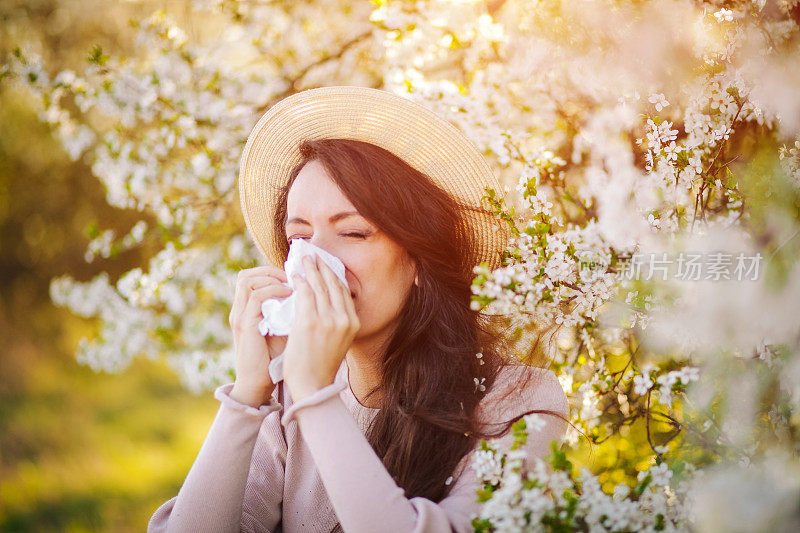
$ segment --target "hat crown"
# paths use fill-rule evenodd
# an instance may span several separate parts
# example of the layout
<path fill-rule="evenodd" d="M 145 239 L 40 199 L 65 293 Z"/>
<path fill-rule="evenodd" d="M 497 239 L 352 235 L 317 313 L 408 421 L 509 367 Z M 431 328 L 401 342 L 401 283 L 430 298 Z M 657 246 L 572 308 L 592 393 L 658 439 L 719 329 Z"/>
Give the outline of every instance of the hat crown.
<path fill-rule="evenodd" d="M 482 208 L 481 200 L 487 186 L 499 191 L 500 187 L 487 162 L 478 150 L 458 128 L 423 105 L 385 90 L 355 86 L 330 86 L 304 90 L 282 99 L 267 110 L 258 121 L 249 135 L 240 161 L 239 182 L 241 206 L 247 228 L 261 253 L 272 265 L 281 266 L 283 261 L 273 226 L 273 221 L 279 189 L 287 183 L 292 170 L 302 159 L 298 146 L 305 140 L 340 138 L 369 142 L 388 150 L 416 169 L 430 177 L 436 184 L 468 205 Z M 478 261 L 486 261 L 493 269 L 500 265 L 499 253 L 505 249 L 510 235 L 488 212 L 484 214 L 469 212 L 464 214 L 464 223 L 476 238 Z"/>

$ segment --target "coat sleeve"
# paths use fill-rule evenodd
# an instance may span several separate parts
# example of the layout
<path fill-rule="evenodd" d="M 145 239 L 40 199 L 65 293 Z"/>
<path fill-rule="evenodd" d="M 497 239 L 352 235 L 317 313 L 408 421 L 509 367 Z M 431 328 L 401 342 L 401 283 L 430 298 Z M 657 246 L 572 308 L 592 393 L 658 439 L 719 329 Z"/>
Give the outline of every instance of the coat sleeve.
<path fill-rule="evenodd" d="M 295 422 L 312 454 L 323 483 L 343 529 L 349 533 L 394 532 L 472 532 L 471 519 L 480 510 L 475 491 L 478 486 L 475 473 L 469 465 L 472 454 L 467 455 L 460 464 L 458 479 L 450 494 L 438 503 L 422 497 L 405 498 L 403 489 L 398 486 L 372 448 L 338 393 L 346 387 L 348 383 L 333 383 L 304 398 L 287 409 L 282 416 L 281 423 L 286 426 Z M 547 370 L 531 394 L 514 397 L 504 397 L 501 405 L 504 414 L 526 411 L 530 409 L 552 409 L 566 416 L 566 397 L 553 373 Z M 565 422 L 557 417 L 544 415 L 545 426 L 529 436 L 527 447 L 528 453 L 542 457 L 548 454 L 550 440 L 561 438 L 565 429 Z M 501 445 L 513 443 L 513 436 L 508 432 L 501 438 Z"/>
<path fill-rule="evenodd" d="M 234 383 L 219 386 L 214 392 L 214 397 L 220 401 L 220 407 L 197 456 L 178 494 L 160 505 L 148 522 L 147 532 L 214 532 L 273 531 L 280 519 L 281 499 L 283 491 L 285 449 L 267 450 L 269 440 L 259 439 L 259 432 L 265 419 L 273 413 L 275 427 L 280 433 L 279 417 L 282 407 L 273 394 L 269 403 L 258 408 L 243 404 L 229 397 Z M 256 491 L 246 489 L 253 482 L 251 465 L 258 440 L 259 448 L 256 457 L 259 461 L 258 474 L 269 490 L 260 492 L 258 501 L 253 499 Z M 246 493 L 250 499 L 245 500 Z"/>

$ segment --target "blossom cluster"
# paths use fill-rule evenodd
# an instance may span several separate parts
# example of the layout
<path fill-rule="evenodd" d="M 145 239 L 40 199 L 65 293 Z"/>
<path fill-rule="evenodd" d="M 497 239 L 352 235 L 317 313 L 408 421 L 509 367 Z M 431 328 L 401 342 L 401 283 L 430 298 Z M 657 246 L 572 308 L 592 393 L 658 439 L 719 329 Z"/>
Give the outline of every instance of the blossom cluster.
<path fill-rule="evenodd" d="M 692 466 L 684 467 L 678 480 L 671 469 L 660 458 L 638 473 L 634 485 L 617 484 L 609 494 L 604 491 L 597 477 L 584 466 L 579 475 L 575 476 L 573 465 L 554 443 L 547 461 L 539 457 L 527 457 L 518 447 L 525 443 L 530 431 L 527 417 L 514 424 L 515 440 L 506 450 L 493 441 L 481 441 L 481 448 L 473 457 L 473 465 L 480 483 L 479 498 L 485 502 L 480 511 L 472 517 L 475 531 L 491 531 L 512 533 L 526 531 L 594 531 L 611 532 L 644 531 L 685 531 L 689 523 L 689 508 L 686 504 L 687 493 L 692 489 Z"/>

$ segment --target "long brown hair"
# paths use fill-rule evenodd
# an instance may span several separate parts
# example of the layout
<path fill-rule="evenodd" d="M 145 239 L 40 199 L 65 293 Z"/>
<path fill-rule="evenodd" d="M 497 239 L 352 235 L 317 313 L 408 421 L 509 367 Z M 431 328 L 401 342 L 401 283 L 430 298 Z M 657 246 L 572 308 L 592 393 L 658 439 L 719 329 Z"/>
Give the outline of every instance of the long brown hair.
<path fill-rule="evenodd" d="M 288 192 L 303 165 L 313 160 L 319 161 L 357 211 L 407 251 L 418 265 L 419 286 L 413 288 L 399 316 L 399 323 L 382 351 L 382 380 L 366 397 L 382 391 L 380 408 L 366 431 L 367 439 L 407 498 L 419 496 L 438 502 L 448 494 L 452 484 L 446 484 L 461 459 L 475 447 L 479 439 L 500 436 L 509 430 L 512 420 L 495 433 L 485 433 L 475 411 L 483 393 L 476 392 L 475 376 L 490 391 L 502 366 L 513 362 L 499 322 L 470 308 L 473 267 L 477 262 L 473 235 L 461 226 L 463 211 L 480 207 L 467 205 L 435 184 L 430 178 L 387 150 L 366 142 L 343 139 L 322 139 L 302 142 L 300 149 L 302 160 L 295 166 L 286 185 L 278 191 L 279 199 L 274 219 L 274 229 L 286 258 L 290 247 L 284 232 Z M 531 410 L 558 416 L 562 415 L 548 410 Z M 483 365 L 476 355 L 482 353 Z"/>

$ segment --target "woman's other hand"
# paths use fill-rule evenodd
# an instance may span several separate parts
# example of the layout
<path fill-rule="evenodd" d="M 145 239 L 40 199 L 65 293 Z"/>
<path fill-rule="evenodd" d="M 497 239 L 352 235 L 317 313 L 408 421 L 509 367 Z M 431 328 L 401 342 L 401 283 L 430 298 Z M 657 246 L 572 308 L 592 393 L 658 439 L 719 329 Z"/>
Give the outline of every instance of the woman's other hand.
<path fill-rule="evenodd" d="M 307 256 L 302 259 L 307 279 L 295 274 L 293 278 L 297 299 L 296 317 L 292 325 L 284 353 L 283 367 L 284 378 L 295 402 L 332 383 L 341 364 L 360 326 L 350 291 L 325 262 L 315 255 L 313 259 Z"/>
<path fill-rule="evenodd" d="M 272 393 L 275 386 L 270 377 L 268 371 L 270 359 L 280 354 L 287 341 L 285 337 L 264 336 L 259 332 L 258 325 L 263 318 L 261 311 L 262 302 L 270 298 L 282 298 L 291 295 L 292 289 L 282 284 L 287 281 L 286 273 L 276 266 L 268 265 L 241 270 L 238 274 L 234 299 L 229 317 L 229 322 L 232 329 L 235 352 L 235 365 L 236 379 L 230 394 L 233 399 L 255 407 L 263 405 Z"/>

